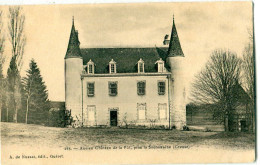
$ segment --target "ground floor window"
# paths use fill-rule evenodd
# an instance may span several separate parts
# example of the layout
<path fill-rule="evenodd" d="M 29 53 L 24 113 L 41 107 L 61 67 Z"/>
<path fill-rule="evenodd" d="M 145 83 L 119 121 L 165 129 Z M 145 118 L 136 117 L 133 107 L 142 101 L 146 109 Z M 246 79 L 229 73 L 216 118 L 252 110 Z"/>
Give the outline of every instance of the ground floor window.
<path fill-rule="evenodd" d="M 87 122 L 88 120 L 89 124 L 93 125 L 91 124 L 95 124 L 96 120 L 96 106 L 94 105 L 89 105 L 91 106 L 87 106 Z"/>
<path fill-rule="evenodd" d="M 138 103 L 137 106 L 137 116 L 138 120 L 145 120 L 146 118 L 146 103 Z"/>
<path fill-rule="evenodd" d="M 159 118 L 160 120 L 165 119 L 167 119 L 167 104 L 165 103 L 159 103 L 158 106 Z"/>

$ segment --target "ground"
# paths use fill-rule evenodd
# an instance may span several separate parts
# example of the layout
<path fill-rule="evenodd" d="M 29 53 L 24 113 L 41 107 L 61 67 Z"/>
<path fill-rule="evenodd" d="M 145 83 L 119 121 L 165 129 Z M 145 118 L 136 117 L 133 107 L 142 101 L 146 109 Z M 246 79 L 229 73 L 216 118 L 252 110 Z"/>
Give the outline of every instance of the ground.
<path fill-rule="evenodd" d="M 254 161 L 255 135 L 251 133 L 239 133 L 211 132 L 189 131 L 167 130 L 124 129 L 122 128 L 62 128 L 48 127 L 36 125 L 13 123 L 7 123 L 1 122 L 1 135 L 2 157 L 6 162 L 10 162 L 10 155 L 29 155 L 40 154 L 45 155 L 51 153 L 57 153 L 67 160 L 74 161 L 71 164 L 81 163 L 87 161 L 84 159 L 88 154 L 88 162 L 95 163 L 103 163 L 122 164 L 123 162 L 127 164 L 140 164 L 142 161 L 147 164 L 156 163 L 198 163 L 205 162 L 203 163 L 230 162 L 250 162 Z M 108 156 L 110 154 L 115 153 L 119 150 L 106 150 L 106 147 L 115 147 L 130 147 L 120 151 L 120 155 L 117 155 L 120 159 Z M 147 152 L 147 159 L 139 159 L 135 156 L 128 160 L 129 155 L 142 155 Z M 146 147 L 144 146 L 153 148 L 149 152 L 143 148 L 135 151 L 135 147 Z M 171 146 L 171 149 L 162 149 L 159 147 Z M 45 159 L 47 164 L 55 162 Z M 96 159 L 98 154 L 103 159 Z M 156 156 L 162 159 L 151 159 Z M 72 151 L 66 151 L 69 147 Z M 205 157 L 199 157 L 202 153 Z M 38 165 L 39 162 L 31 162 Z M 103 147 L 102 153 L 99 149 Z M 16 161 L 10 164 L 17 164 Z M 91 148 L 95 150 L 90 151 Z M 100 147 L 95 149 L 96 146 Z M 80 148 L 83 148 L 83 152 Z M 39 161 L 39 159 L 34 160 Z"/>
<path fill-rule="evenodd" d="M 220 148 L 245 149 L 254 149 L 255 143 L 255 136 L 251 133 L 241 133 L 209 132 L 189 131 L 167 130 L 156 130 L 134 129 L 106 128 L 62 128 L 48 127 L 36 125 L 31 125 L 11 123 L 5 123 L 1 122 L 1 130 L 2 144 L 3 146 L 16 143 L 18 145 L 28 145 L 35 146 L 36 144 L 48 146 L 56 148 L 57 147 L 61 147 L 70 146 L 75 147 L 89 145 L 89 146 L 104 145 L 144 145 L 142 144 L 151 145 L 170 145 L 174 144 L 179 145 L 187 145 L 191 147 L 197 147 L 204 146 Z"/>

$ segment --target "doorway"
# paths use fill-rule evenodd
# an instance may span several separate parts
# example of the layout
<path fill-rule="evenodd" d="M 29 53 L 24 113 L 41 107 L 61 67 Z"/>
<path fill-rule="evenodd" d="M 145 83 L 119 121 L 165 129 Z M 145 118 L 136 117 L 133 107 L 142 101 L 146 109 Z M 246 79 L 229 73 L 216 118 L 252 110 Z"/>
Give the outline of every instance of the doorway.
<path fill-rule="evenodd" d="M 115 110 L 111 110 L 110 113 L 110 126 L 117 126 L 117 119 L 118 121 L 117 111 Z"/>
<path fill-rule="evenodd" d="M 246 132 L 247 130 L 247 125 L 245 120 L 241 120 L 243 121 L 240 121 L 241 128 L 241 132 Z"/>

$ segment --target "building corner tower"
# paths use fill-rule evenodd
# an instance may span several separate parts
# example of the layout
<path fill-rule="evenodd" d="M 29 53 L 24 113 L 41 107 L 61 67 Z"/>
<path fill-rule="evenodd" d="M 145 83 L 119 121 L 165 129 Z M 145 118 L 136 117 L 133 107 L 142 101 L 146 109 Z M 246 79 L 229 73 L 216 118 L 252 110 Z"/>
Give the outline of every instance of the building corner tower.
<path fill-rule="evenodd" d="M 83 61 L 82 56 L 80 50 L 80 43 L 78 37 L 78 33 L 75 29 L 74 22 L 74 18 L 73 18 L 71 31 L 67 50 L 65 57 L 65 105 L 67 110 L 71 110 L 71 114 L 74 120 L 80 120 L 81 123 L 82 115 L 82 101 L 81 96 L 82 92 L 81 87 L 82 87 L 81 80 L 81 75 L 83 67 Z"/>
<path fill-rule="evenodd" d="M 170 118 L 171 127 L 175 126 L 178 130 L 184 129 L 183 128 L 183 126 L 186 125 L 186 117 L 185 88 L 185 83 L 184 75 L 185 77 L 184 66 L 184 61 L 185 59 L 181 46 L 177 32 L 177 30 L 175 26 L 174 17 L 173 18 L 173 22 L 171 36 L 168 51 L 167 63 L 170 68 L 171 72 L 170 87 Z"/>

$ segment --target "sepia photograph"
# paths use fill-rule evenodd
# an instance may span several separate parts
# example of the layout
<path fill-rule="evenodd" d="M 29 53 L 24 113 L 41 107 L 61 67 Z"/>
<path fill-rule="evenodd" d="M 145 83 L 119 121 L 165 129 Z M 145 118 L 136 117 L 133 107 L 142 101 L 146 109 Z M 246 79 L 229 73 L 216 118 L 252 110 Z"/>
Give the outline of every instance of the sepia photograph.
<path fill-rule="evenodd" d="M 141 164 L 228 163 L 253 163 L 256 158 L 256 90 L 254 18 L 252 1 L 221 1 L 219 2 L 193 2 L 109 3 L 31 5 L 0 5 L 0 62 L 1 164 Z"/>

